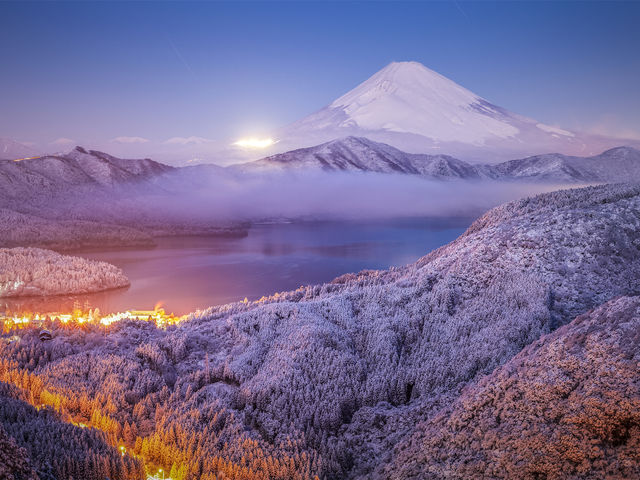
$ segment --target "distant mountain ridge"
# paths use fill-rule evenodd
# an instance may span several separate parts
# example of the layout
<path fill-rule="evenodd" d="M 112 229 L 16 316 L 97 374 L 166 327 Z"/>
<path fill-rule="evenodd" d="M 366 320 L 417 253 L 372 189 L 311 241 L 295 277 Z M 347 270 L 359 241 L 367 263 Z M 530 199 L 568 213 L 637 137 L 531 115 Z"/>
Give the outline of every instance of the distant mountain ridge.
<path fill-rule="evenodd" d="M 228 167 L 233 170 L 244 172 L 279 171 L 300 171 L 309 170 L 357 172 L 396 173 L 412 174 L 438 180 L 455 179 L 473 179 L 518 180 L 540 182 L 580 183 L 599 182 L 620 182 L 640 180 L 640 151 L 632 147 L 617 147 L 591 157 L 577 157 L 554 153 L 512 160 L 497 164 L 472 164 L 447 155 L 412 154 L 366 138 L 347 137 L 316 146 L 279 154 L 256 161 Z"/>
<path fill-rule="evenodd" d="M 225 168 L 210 164 L 182 167 L 174 167 L 149 159 L 123 159 L 101 152 L 77 147 L 63 155 L 49 155 L 17 161 L 0 160 L 0 205 L 33 197 L 64 193 L 76 188 L 98 192 L 145 183 L 158 191 L 164 190 L 178 192 L 187 187 L 206 188 L 213 178 L 226 177 L 242 182 L 243 175 L 258 175 L 283 172 L 303 173 L 308 172 L 363 172 L 413 175 L 438 181 L 457 180 L 521 181 L 535 183 L 574 184 L 640 181 L 640 151 L 632 147 L 617 147 L 590 157 L 577 157 L 554 153 L 512 160 L 496 164 L 473 164 L 451 156 L 407 153 L 389 145 L 360 137 L 346 137 L 315 146 L 275 155 L 251 162 L 229 166 Z"/>
<path fill-rule="evenodd" d="M 206 166 L 197 169 L 187 167 L 180 169 L 147 159 L 123 159 L 101 152 L 77 147 L 65 154 L 41 156 L 19 160 L 0 160 L 0 247 L 31 246 L 61 250 L 118 246 L 148 247 L 153 245 L 152 236 L 187 234 L 234 236 L 246 234 L 246 226 L 241 222 L 222 220 L 205 223 L 187 209 L 176 208 L 167 213 L 167 207 L 172 205 L 191 188 L 206 185 L 207 175 L 217 171 L 216 167 Z"/>
<path fill-rule="evenodd" d="M 537 183 L 602 183 L 640 181 L 640 151 L 632 147 L 616 147 L 590 157 L 569 156 L 557 153 L 545 154 L 493 164 L 473 164 L 448 155 L 417 154 L 404 152 L 392 146 L 360 137 L 346 137 L 315 146 L 275 155 L 251 162 L 229 166 L 225 168 L 210 164 L 182 167 L 174 167 L 149 159 L 122 159 L 103 152 L 85 149 L 79 146 L 64 155 L 47 155 L 18 161 L 0 160 L 0 200 L 21 199 L 44 194 L 58 193 L 70 188 L 96 189 L 100 191 L 138 183 L 151 183 L 154 188 L 178 191 L 188 185 L 204 189 L 212 178 L 225 176 L 241 182 L 244 174 L 257 175 L 282 172 L 302 173 L 307 172 L 361 172 L 414 175 L 438 181 L 455 180 L 468 180 L 521 181 Z"/>
<path fill-rule="evenodd" d="M 317 169 L 328 171 L 391 173 L 401 173 L 428 176 L 435 178 L 479 178 L 480 174 L 474 166 L 447 155 L 408 154 L 391 146 L 360 137 L 346 137 L 316 146 L 287 152 L 244 164 L 227 167 L 233 170 L 245 171 L 294 170 Z"/>
<path fill-rule="evenodd" d="M 90 185 L 97 186 L 111 186 L 123 183 L 147 179 L 173 171 L 173 167 L 148 159 L 121 159 L 102 152 L 77 147 L 66 155 L 48 155 L 17 161 L 8 160 L 0 161 L 0 187 L 4 197 L 14 197 L 59 190 L 65 187 L 74 187 Z"/>
<path fill-rule="evenodd" d="M 151 141 L 144 146 L 157 158 L 168 162 L 201 160 L 225 165 L 256 160 L 262 157 L 286 152 L 350 136 L 366 138 L 391 145 L 406 152 L 436 155 L 445 154 L 479 163 L 497 162 L 534 155 L 543 152 L 557 152 L 567 155 L 592 156 L 623 143 L 640 149 L 640 138 L 623 139 L 579 132 L 543 123 L 529 117 L 512 112 L 467 89 L 455 82 L 415 61 L 391 62 L 361 83 L 334 100 L 330 99 L 324 107 L 290 124 L 260 132 L 245 132 L 250 137 L 270 138 L 274 142 L 266 148 L 246 148 L 239 145 L 238 138 L 209 139 L 192 136 L 188 138 L 177 137 L 163 143 Z M 26 158 L 41 154 L 33 148 L 10 139 L 0 138 L 0 159 Z M 103 144 L 125 156 L 135 155 L 130 152 L 140 152 L 140 144 L 122 144 L 111 142 Z M 59 147 L 55 144 L 39 145 L 43 148 Z M 539 103 L 545 103 L 545 98 L 538 98 Z"/>

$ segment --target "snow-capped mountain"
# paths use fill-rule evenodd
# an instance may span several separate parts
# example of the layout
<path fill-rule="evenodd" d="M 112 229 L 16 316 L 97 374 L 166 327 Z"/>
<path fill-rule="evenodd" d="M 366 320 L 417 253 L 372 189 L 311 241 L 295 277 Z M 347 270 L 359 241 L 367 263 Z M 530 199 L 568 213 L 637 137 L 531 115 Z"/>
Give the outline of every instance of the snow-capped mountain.
<path fill-rule="evenodd" d="M 350 91 L 320 110 L 275 132 L 273 137 L 278 141 L 270 152 L 276 153 L 317 144 L 348 136 L 359 136 L 382 142 L 412 153 L 438 153 L 455 155 L 465 159 L 489 163 L 544 152 L 557 152 L 573 155 L 593 155 L 627 141 L 577 133 L 544 124 L 530 118 L 516 114 L 496 105 L 417 62 L 393 62 Z"/>
<path fill-rule="evenodd" d="M 447 155 L 414 154 L 405 152 L 386 144 L 359 137 L 346 137 L 319 145 L 275 155 L 256 161 L 233 166 L 228 169 L 241 172 L 302 171 L 338 171 L 412 174 L 438 180 L 457 179 L 471 179 L 518 180 L 538 182 L 563 183 L 614 182 L 640 181 L 640 151 L 631 147 L 617 147 L 591 157 L 578 157 L 559 154 L 547 154 L 513 160 L 497 164 L 472 164 Z"/>
<path fill-rule="evenodd" d="M 0 138 L 0 159 L 11 159 L 9 160 L 20 158 L 31 157 L 39 154 L 35 149 L 28 146 L 8 138 Z"/>

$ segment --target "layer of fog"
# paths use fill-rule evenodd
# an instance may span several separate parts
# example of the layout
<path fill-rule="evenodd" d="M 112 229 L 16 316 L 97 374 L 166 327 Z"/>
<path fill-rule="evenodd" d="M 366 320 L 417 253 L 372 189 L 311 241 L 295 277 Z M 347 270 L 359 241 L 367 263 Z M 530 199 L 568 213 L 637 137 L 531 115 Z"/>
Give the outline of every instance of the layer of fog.
<path fill-rule="evenodd" d="M 173 183 L 174 195 L 153 198 L 154 206 L 170 218 L 191 218 L 202 221 L 227 220 L 259 220 L 279 218 L 296 219 L 363 219 L 426 216 L 475 216 L 501 203 L 526 196 L 559 189 L 563 185 L 514 183 L 487 181 L 434 181 L 415 176 L 365 173 L 315 173 L 295 174 L 286 173 L 263 175 L 245 175 L 232 177 L 206 176 L 199 178 L 196 186 L 191 182 Z"/>
<path fill-rule="evenodd" d="M 63 192 L 54 199 L 48 195 L 31 202 L 21 202 L 19 211 L 60 219 L 81 219 L 135 226 L 163 226 L 196 224 L 200 226 L 222 226 L 236 223 L 272 220 L 377 219 L 407 217 L 474 217 L 501 203 L 523 197 L 577 185 L 509 182 L 449 180 L 445 181 L 428 180 L 421 177 L 400 174 L 352 173 L 332 173 L 230 174 L 221 169 L 195 167 L 182 169 L 146 182 L 103 190 L 83 188 Z"/>

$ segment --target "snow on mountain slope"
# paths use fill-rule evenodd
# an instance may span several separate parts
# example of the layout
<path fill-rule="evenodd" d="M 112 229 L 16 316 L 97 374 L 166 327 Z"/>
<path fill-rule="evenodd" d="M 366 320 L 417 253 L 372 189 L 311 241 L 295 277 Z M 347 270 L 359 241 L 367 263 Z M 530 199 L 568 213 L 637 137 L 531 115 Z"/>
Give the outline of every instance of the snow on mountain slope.
<path fill-rule="evenodd" d="M 296 150 L 272 156 L 258 161 L 235 165 L 229 168 L 236 171 L 245 172 L 304 170 L 343 171 L 352 172 L 400 173 L 420 175 L 431 178 L 443 179 L 452 178 L 479 178 L 479 173 L 474 166 L 449 156 L 441 155 L 408 154 L 388 145 L 370 140 L 366 138 L 346 137 L 313 147 Z"/>
<path fill-rule="evenodd" d="M 1 191 L 0 198 L 15 198 L 50 192 L 61 192 L 65 189 L 86 185 L 105 186 L 111 186 L 124 183 L 146 180 L 173 170 L 175 168 L 146 159 L 136 160 L 121 159 L 96 151 L 87 151 L 81 147 L 77 147 L 66 155 L 45 156 L 16 161 L 0 161 L 0 183 Z"/>
<path fill-rule="evenodd" d="M 589 158 L 581 159 L 572 159 L 573 165 L 584 169 L 602 180 L 619 182 L 632 181 L 636 179 L 640 179 L 640 150 L 629 147 L 616 147 L 608 150 L 598 155 Z"/>
<path fill-rule="evenodd" d="M 130 227 L 100 222 L 71 219 L 50 219 L 0 208 L 0 247 L 31 246 L 59 250 L 76 250 L 86 248 L 103 248 L 107 246 L 148 248 L 154 246 L 154 242 L 149 234 Z"/>
<path fill-rule="evenodd" d="M 457 398 L 461 390 L 510 360 L 529 344 L 594 307 L 621 295 L 638 295 L 640 270 L 640 186 L 609 185 L 551 193 L 506 204 L 489 211 L 453 242 L 405 267 L 343 275 L 329 284 L 304 287 L 257 301 L 219 306 L 195 314 L 172 330 L 157 330 L 147 324 L 126 323 L 116 325 L 101 343 L 77 340 L 88 332 L 55 331 L 56 358 L 37 360 L 31 374 L 41 379 L 43 387 L 59 396 L 66 414 L 81 415 L 74 397 L 104 395 L 113 400 L 108 410 L 118 412 L 118 421 L 143 424 L 147 436 L 160 431 L 157 442 L 168 442 L 167 450 L 180 452 L 186 464 L 195 465 L 215 455 L 223 464 L 242 462 L 247 477 L 283 479 L 293 477 L 287 469 L 269 470 L 269 463 L 245 461 L 252 458 L 292 458 L 300 478 L 371 478 L 376 468 L 390 460 L 393 446 L 412 434 L 417 424 Z M 18 343 L 0 343 L 0 353 L 28 365 L 31 348 L 26 333 Z M 199 446 L 197 450 L 165 434 L 180 425 Z M 90 366 L 90 376 L 68 375 L 68 371 Z M 147 412 L 162 411 L 154 420 Z M 437 465 L 440 456 L 426 459 Z"/>
<path fill-rule="evenodd" d="M 506 479 L 565 479 L 640 478 L 640 379 L 638 368 L 640 345 L 640 297 L 622 297 L 609 302 L 529 346 L 512 360 L 473 387 L 466 390 L 453 406 L 446 408 L 433 419 L 419 426 L 410 439 L 397 446 L 394 460 L 378 478 L 399 479 L 456 479 L 479 478 Z"/>
<path fill-rule="evenodd" d="M 10 160 L 20 158 L 31 157 L 39 154 L 35 149 L 28 146 L 15 141 L 8 138 L 0 138 L 0 159 L 5 159 Z"/>
<path fill-rule="evenodd" d="M 630 147 L 617 147 L 592 157 L 573 157 L 560 154 L 547 154 L 513 160 L 497 164 L 471 164 L 447 155 L 432 155 L 407 153 L 386 144 L 359 137 L 346 137 L 318 145 L 271 156 L 257 161 L 234 165 L 227 168 L 232 171 L 248 173 L 279 171 L 340 171 L 414 174 L 438 180 L 459 179 L 524 180 L 534 182 L 561 183 L 582 183 L 640 181 L 640 151 Z"/>
<path fill-rule="evenodd" d="M 574 165 L 571 159 L 580 160 L 578 157 L 569 157 L 559 154 L 546 154 L 505 162 L 489 167 L 496 178 L 506 178 L 539 182 L 549 181 L 552 182 L 596 182 L 602 180 L 590 172 L 586 171 L 578 165 Z"/>
<path fill-rule="evenodd" d="M 403 268 L 346 275 L 327 285 L 304 287 L 253 303 L 218 307 L 198 314 L 185 330 L 214 340 L 215 347 L 206 350 L 230 378 L 237 379 L 246 406 L 252 406 L 250 421 L 268 438 L 305 431 L 308 444 L 325 457 L 343 459 L 344 451 L 353 475 L 368 479 L 370 466 L 385 459 L 393 443 L 414 428 L 416 417 L 450 399 L 462 387 L 504 363 L 532 341 L 590 309 L 619 295 L 640 293 L 636 280 L 640 274 L 640 187 L 603 186 L 552 193 L 503 205 L 487 213 L 452 243 Z M 324 433 L 337 435 L 335 446 L 324 445 L 320 439 Z M 313 435 L 305 425 L 313 425 Z M 231 394 L 215 398 L 234 398 Z"/>
<path fill-rule="evenodd" d="M 340 125 L 348 126 L 355 125 L 366 130 L 384 130 L 401 133 L 411 133 L 430 137 L 438 141 L 458 141 L 482 146 L 488 138 L 496 136 L 502 138 L 513 137 L 520 131 L 508 122 L 509 114 L 446 78 L 416 62 L 394 62 L 375 74 L 357 87 L 327 106 L 329 110 L 341 110 L 347 117 Z"/>
<path fill-rule="evenodd" d="M 576 155 L 592 155 L 622 143 L 639 144 L 631 142 L 578 133 L 543 124 L 537 121 L 511 112 L 488 101 L 417 62 L 393 62 L 350 91 L 320 110 L 300 120 L 273 132 L 273 138 L 278 141 L 270 151 L 276 153 L 313 145 L 348 136 L 366 137 L 414 153 L 444 153 L 479 162 L 492 162 L 550 151 Z"/>
<path fill-rule="evenodd" d="M 640 150 L 630 147 L 617 147 L 591 157 L 577 157 L 558 154 L 548 154 L 514 160 L 487 167 L 491 169 L 495 177 L 500 177 L 536 181 L 567 182 L 624 182 L 640 180 Z"/>
<path fill-rule="evenodd" d="M 189 234 L 236 236 L 246 234 L 246 224 L 220 215 L 211 215 L 206 207 L 199 204 L 210 190 L 223 168 L 209 165 L 197 167 L 174 168 L 148 159 L 122 159 L 97 151 L 77 147 L 69 153 L 62 155 L 51 155 L 15 161 L 8 160 L 0 161 L 0 217 L 5 217 L 0 229 L 0 245 L 13 246 L 42 246 L 65 250 L 80 246 L 115 245 L 137 246 L 153 244 L 150 236 Z"/>

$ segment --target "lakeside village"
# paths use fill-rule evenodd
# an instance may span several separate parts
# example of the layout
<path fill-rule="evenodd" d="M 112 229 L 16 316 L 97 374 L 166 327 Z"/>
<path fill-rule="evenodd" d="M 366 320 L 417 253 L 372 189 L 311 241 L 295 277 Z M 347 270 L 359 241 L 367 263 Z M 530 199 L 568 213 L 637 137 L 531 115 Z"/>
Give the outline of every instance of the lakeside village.
<path fill-rule="evenodd" d="M 125 320 L 133 320 L 153 322 L 158 328 L 165 328 L 170 325 L 175 325 L 187 316 L 176 316 L 172 313 L 168 314 L 157 304 L 153 310 L 129 310 L 124 312 L 112 313 L 103 316 L 98 308 L 92 309 L 88 302 L 82 306 L 76 302 L 71 313 L 54 312 L 44 313 L 30 313 L 24 312 L 16 313 L 8 312 L 0 313 L 0 333 L 7 333 L 12 330 L 29 327 L 39 327 L 43 329 L 39 337 L 44 341 L 51 339 L 51 333 L 45 328 L 56 323 L 79 325 L 86 324 L 97 324 L 107 327 L 113 323 Z"/>

